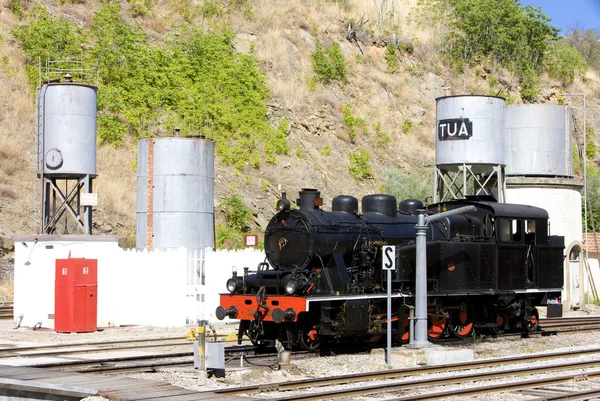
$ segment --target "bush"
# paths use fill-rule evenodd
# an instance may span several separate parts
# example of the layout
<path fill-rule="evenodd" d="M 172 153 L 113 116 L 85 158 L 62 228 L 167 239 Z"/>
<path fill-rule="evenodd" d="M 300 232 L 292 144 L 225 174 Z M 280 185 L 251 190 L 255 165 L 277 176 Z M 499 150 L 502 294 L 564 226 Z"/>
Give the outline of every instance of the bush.
<path fill-rule="evenodd" d="M 386 171 L 386 177 L 383 186 L 383 192 L 394 195 L 400 201 L 406 199 L 416 199 L 424 201 L 433 194 L 433 188 L 431 184 L 433 181 L 433 171 L 421 169 L 411 173 L 399 168 L 391 168 Z"/>
<path fill-rule="evenodd" d="M 391 142 L 391 140 L 390 136 L 386 133 L 382 131 L 382 128 L 380 124 L 375 125 L 375 132 L 377 136 L 376 146 L 381 147 L 383 147 Z"/>
<path fill-rule="evenodd" d="M 413 125 L 412 121 L 408 120 L 404 120 L 402 124 L 402 125 L 401 129 L 404 134 L 407 135 L 411 132 Z"/>
<path fill-rule="evenodd" d="M 339 44 L 335 43 L 329 48 L 324 47 L 320 40 L 316 39 L 315 44 L 315 50 L 312 54 L 313 67 L 315 75 L 314 82 L 329 83 L 332 81 L 338 81 L 344 84 L 347 80 L 347 74 L 345 60 L 344 56 L 340 49 Z"/>
<path fill-rule="evenodd" d="M 582 56 L 577 50 L 573 48 L 565 41 L 562 40 L 551 44 L 545 61 L 545 68 L 551 77 L 561 80 L 561 81 L 564 86 L 573 83 L 576 73 L 585 74 L 588 67 Z"/>
<path fill-rule="evenodd" d="M 241 199 L 240 195 L 235 194 L 225 200 L 221 205 L 221 210 L 225 215 L 228 227 L 240 232 L 244 232 L 248 231 L 250 223 L 252 219 L 252 212 L 244 203 Z"/>
<path fill-rule="evenodd" d="M 355 178 L 356 182 L 366 179 L 372 178 L 373 175 L 370 164 L 370 157 L 369 153 L 362 149 L 356 153 L 351 153 L 348 155 L 349 165 L 349 171 L 351 175 Z"/>
<path fill-rule="evenodd" d="M 343 117 L 342 123 L 347 127 L 351 142 L 352 141 L 353 143 L 358 133 L 365 134 L 367 133 L 367 121 L 359 117 L 355 117 L 353 107 L 351 104 L 348 104 L 342 109 Z"/>

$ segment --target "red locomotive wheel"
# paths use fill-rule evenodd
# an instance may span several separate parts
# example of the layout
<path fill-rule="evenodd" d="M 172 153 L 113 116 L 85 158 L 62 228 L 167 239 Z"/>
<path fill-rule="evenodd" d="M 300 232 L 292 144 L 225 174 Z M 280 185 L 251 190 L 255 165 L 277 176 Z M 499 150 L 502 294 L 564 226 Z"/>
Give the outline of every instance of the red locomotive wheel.
<path fill-rule="evenodd" d="M 458 307 L 448 308 L 450 311 L 450 330 L 452 334 L 456 337 L 460 338 L 464 338 L 468 336 L 472 333 L 474 326 L 474 316 L 473 309 L 471 305 L 468 301 L 462 301 Z"/>
<path fill-rule="evenodd" d="M 301 346 L 304 350 L 312 352 L 317 351 L 320 347 L 321 341 L 320 337 L 318 333 L 318 326 L 312 326 L 308 324 L 303 324 L 301 330 L 299 334 L 299 342 Z"/>
<path fill-rule="evenodd" d="M 438 339 L 445 333 L 447 325 L 447 318 L 435 315 L 428 315 L 428 337 L 430 340 L 434 340 Z"/>
<path fill-rule="evenodd" d="M 496 317 L 496 321 L 497 327 L 493 328 L 492 331 L 493 334 L 499 335 L 504 333 L 508 326 L 508 320 L 506 316 L 504 315 L 499 315 Z"/>
<path fill-rule="evenodd" d="M 524 318 L 524 325 L 526 328 L 528 332 L 533 332 L 538 330 L 539 328 L 539 315 L 536 307 L 532 308 L 531 313 L 530 320 L 525 320 Z"/>

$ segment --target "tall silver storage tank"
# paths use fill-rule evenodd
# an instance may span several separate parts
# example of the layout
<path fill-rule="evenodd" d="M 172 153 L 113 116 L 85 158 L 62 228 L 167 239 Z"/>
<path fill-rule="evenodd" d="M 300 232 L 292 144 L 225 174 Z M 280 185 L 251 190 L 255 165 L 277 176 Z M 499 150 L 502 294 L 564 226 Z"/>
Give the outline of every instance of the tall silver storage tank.
<path fill-rule="evenodd" d="M 89 175 L 95 178 L 96 174 L 96 130 L 97 88 L 93 86 L 70 83 L 56 83 L 42 85 L 37 89 L 38 141 L 38 160 L 37 173 L 58 177 L 81 176 Z"/>
<path fill-rule="evenodd" d="M 497 97 L 465 95 L 436 98 L 436 165 L 441 166 L 469 164 L 506 165 L 504 131 L 504 111 L 505 99 Z"/>
<path fill-rule="evenodd" d="M 567 107 L 549 104 L 522 104 L 518 105 L 507 105 L 506 110 L 507 157 L 507 166 L 506 171 L 507 175 L 562 176 L 573 176 L 571 124 Z"/>
<path fill-rule="evenodd" d="M 163 249 L 185 247 L 189 249 L 200 249 L 213 246 L 214 229 L 213 225 L 214 193 L 214 145 L 212 141 L 194 137 L 145 138 L 138 142 L 137 211 L 137 230 L 136 249 L 148 248 Z"/>

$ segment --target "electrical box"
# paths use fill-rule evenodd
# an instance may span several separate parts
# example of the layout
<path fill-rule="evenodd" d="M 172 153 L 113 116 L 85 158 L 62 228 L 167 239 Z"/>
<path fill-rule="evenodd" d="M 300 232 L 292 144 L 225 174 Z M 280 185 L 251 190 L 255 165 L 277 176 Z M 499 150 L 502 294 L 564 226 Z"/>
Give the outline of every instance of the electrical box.
<path fill-rule="evenodd" d="M 55 324 L 54 328 L 56 332 L 92 332 L 97 330 L 97 259 L 73 258 L 67 259 L 57 259 L 55 266 Z"/>
<path fill-rule="evenodd" d="M 225 377 L 225 356 L 224 347 L 225 347 L 223 343 L 206 343 L 206 367 L 207 373 L 209 377 L 214 376 L 218 378 L 222 378 Z"/>
<path fill-rule="evenodd" d="M 561 304 L 548 304 L 547 307 L 547 318 L 551 318 L 562 317 L 563 315 L 563 305 Z"/>

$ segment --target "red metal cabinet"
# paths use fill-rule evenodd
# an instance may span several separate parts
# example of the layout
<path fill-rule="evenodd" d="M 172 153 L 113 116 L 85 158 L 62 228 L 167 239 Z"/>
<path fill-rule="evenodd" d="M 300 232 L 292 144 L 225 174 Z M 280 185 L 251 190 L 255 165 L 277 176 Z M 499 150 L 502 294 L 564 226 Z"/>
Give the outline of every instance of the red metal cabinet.
<path fill-rule="evenodd" d="M 92 332 L 97 330 L 97 260 L 81 258 L 56 259 L 55 282 L 55 332 Z"/>

